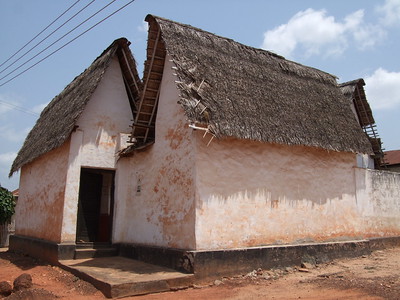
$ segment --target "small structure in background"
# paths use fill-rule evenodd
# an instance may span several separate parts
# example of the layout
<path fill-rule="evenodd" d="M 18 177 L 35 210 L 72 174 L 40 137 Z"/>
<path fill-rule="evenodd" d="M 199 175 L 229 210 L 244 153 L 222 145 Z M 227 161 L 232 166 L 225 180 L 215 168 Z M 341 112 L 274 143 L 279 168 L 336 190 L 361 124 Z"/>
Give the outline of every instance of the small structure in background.
<path fill-rule="evenodd" d="M 389 151 L 384 151 L 386 167 L 389 171 L 400 172 L 400 150 L 393 150 Z"/>

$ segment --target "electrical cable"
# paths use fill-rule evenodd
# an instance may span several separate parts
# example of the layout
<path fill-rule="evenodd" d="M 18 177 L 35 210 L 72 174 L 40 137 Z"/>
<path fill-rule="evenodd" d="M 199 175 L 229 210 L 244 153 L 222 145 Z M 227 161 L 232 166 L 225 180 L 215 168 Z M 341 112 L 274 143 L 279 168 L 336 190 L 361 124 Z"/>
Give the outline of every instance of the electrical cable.
<path fill-rule="evenodd" d="M 66 21 L 54 30 L 44 38 L 31 48 L 22 55 L 15 60 L 5 68 L 4 69 L 0 71 L 0 75 L 2 73 L 21 59 L 29 53 L 44 41 L 54 34 L 57 31 L 61 28 L 67 23 L 74 18 L 80 13 L 93 3 L 96 0 L 93 0 L 76 13 Z M 9 73 L 4 77 L 6 77 L 10 74 L 11 74 L 16 70 L 20 68 L 19 66 L 18 68 Z M 47 48 L 41 52 L 32 58 L 32 59 L 47 49 Z M 0 80 L 4 78 L 3 76 Z M 26 63 L 26 62 L 22 64 L 22 65 Z M 26 61 L 29 62 L 30 60 Z M 56 43 L 58 41 L 57 39 Z M 53 42 L 52 46 L 54 44 Z M 51 46 L 50 44 L 49 48 Z"/>
<path fill-rule="evenodd" d="M 3 83 L 0 86 L 1 87 L 18 77 L 34 67 L 45 60 L 74 41 L 103 22 L 109 18 L 129 5 L 135 1 L 136 0 L 131 0 L 126 4 L 115 11 L 92 26 L 74 38 L 55 50 L 34 64 L 19 73 Z"/>
<path fill-rule="evenodd" d="M 11 108 L 28 114 L 36 116 L 36 117 L 40 115 L 39 114 L 32 111 L 24 108 L 20 106 L 7 102 L 0 100 L 0 104 L 1 104 L 11 107 Z"/>
<path fill-rule="evenodd" d="M 99 13 L 116 1 L 118 0 L 113 0 L 105 6 L 79 24 L 62 36 L 48 46 L 32 57 L 4 76 L 0 78 L 0 81 L 7 77 L 11 74 L 13 73 L 38 56 L 44 52 L 62 39 L 69 34 L 74 31 L 92 18 Z M 92 0 L 92 2 L 88 4 L 90 4 L 94 2 L 96 0 Z"/>
<path fill-rule="evenodd" d="M 71 9 L 79 2 L 82 0 L 78 0 L 74 3 L 65 11 L 53 21 L 48 25 L 41 31 L 29 41 L 12 55 L 6 60 L 2 63 L 0 64 L 0 68 L 1 67 L 5 64 L 21 51 L 28 45 L 33 41 L 40 35 L 45 31 L 58 20 Z"/>

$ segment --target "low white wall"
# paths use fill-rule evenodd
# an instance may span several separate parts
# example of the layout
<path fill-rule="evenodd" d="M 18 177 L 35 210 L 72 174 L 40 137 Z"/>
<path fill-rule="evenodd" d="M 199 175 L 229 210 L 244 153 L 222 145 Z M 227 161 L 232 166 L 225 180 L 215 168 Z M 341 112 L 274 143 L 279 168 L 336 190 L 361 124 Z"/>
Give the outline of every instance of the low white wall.
<path fill-rule="evenodd" d="M 195 211 L 194 196 L 195 156 L 194 137 L 192 131 L 189 127 L 183 110 L 177 102 L 179 98 L 174 81 L 176 77 L 172 75 L 172 65 L 167 56 L 161 88 L 160 99 L 157 112 L 155 144 L 144 150 L 135 152 L 132 157 L 119 159 L 116 175 L 115 225 L 113 235 L 113 242 L 132 243 L 173 248 L 194 249 L 195 245 L 194 227 Z"/>
<path fill-rule="evenodd" d="M 395 236 L 400 235 L 400 173 L 385 171 L 367 169 L 355 168 L 356 181 L 357 203 L 362 219 L 364 235 L 368 237 Z"/>

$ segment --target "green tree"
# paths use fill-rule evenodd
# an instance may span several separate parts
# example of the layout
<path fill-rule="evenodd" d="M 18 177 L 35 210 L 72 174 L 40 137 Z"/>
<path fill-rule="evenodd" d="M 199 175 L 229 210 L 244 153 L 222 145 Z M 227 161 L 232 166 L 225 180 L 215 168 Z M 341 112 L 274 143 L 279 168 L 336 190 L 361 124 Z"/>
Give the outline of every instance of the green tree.
<path fill-rule="evenodd" d="M 0 186 L 0 224 L 5 224 L 10 222 L 11 218 L 15 211 L 15 205 L 16 205 L 14 197 L 11 192 L 4 188 Z"/>

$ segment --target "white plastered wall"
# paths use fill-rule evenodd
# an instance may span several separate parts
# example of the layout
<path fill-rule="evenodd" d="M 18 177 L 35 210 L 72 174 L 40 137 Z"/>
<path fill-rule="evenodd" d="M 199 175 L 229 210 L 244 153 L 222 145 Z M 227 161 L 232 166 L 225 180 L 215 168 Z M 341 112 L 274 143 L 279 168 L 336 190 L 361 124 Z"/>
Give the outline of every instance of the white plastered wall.
<path fill-rule="evenodd" d="M 357 203 L 362 219 L 362 224 L 366 237 L 400 236 L 400 173 L 396 173 L 387 171 L 356 168 L 355 171 Z"/>
<path fill-rule="evenodd" d="M 196 246 L 198 250 L 225 249 L 280 244 L 346 240 L 373 237 L 400 236 L 400 175 L 395 173 L 357 168 L 355 153 L 331 152 L 303 146 L 290 146 L 244 141 L 234 139 L 214 140 L 207 148 L 206 141 L 199 135 L 197 139 L 196 180 L 197 185 L 196 204 Z"/>
<path fill-rule="evenodd" d="M 64 145 L 36 159 L 32 162 L 22 167 L 21 171 L 19 189 L 19 200 L 17 204 L 15 217 L 16 221 L 16 234 L 26 236 L 57 242 L 61 242 L 61 233 L 63 209 L 66 181 L 66 177 L 68 166 L 68 155 L 70 143 L 66 142 Z"/>
<path fill-rule="evenodd" d="M 157 113 L 155 144 L 142 151 L 136 151 L 132 157 L 119 159 L 116 177 L 116 189 L 115 224 L 112 242 L 129 243 L 176 248 L 192 249 L 195 247 L 194 224 L 195 213 L 194 192 L 195 161 L 193 132 L 189 127 L 183 110 L 177 102 L 179 98 L 174 82 L 176 78 L 172 73 L 172 64 L 167 56 L 161 85 L 160 96 Z"/>
<path fill-rule="evenodd" d="M 357 155 L 350 153 L 331 152 L 309 147 L 280 145 L 233 139 L 214 140 L 207 148 L 206 142 L 199 135 L 196 165 L 197 184 L 196 229 L 196 249 L 222 249 L 258 246 L 274 244 L 301 243 L 315 241 L 337 240 L 360 235 L 363 229 L 357 205 L 354 172 Z"/>
<path fill-rule="evenodd" d="M 120 150 L 122 146 L 121 143 L 130 131 L 130 127 L 132 115 L 118 60 L 115 57 L 110 64 L 96 90 L 93 94 L 86 107 L 76 124 L 78 126 L 76 131 L 72 133 L 67 175 L 67 182 L 65 194 L 64 216 L 62 226 L 62 242 L 74 242 L 76 234 L 77 210 L 79 194 L 80 171 L 82 167 L 102 169 L 115 170 L 117 158 L 116 152 Z"/>

